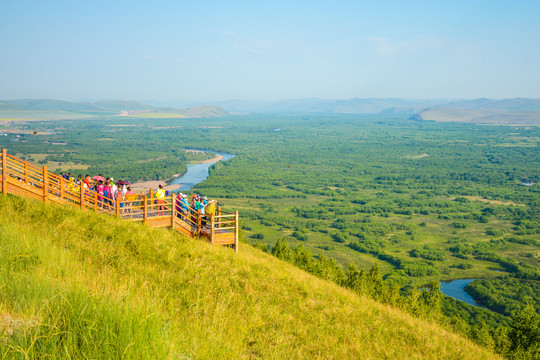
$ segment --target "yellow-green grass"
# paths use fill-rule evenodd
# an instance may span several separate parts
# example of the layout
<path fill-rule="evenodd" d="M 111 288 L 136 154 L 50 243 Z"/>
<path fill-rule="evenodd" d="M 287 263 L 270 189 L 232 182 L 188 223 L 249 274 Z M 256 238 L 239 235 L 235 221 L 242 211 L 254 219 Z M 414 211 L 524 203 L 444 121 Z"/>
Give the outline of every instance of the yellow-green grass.
<path fill-rule="evenodd" d="M 113 359 L 439 359 L 491 359 L 497 356 L 440 327 L 360 296 L 329 282 L 320 279 L 247 245 L 242 245 L 238 254 L 227 248 L 210 245 L 201 240 L 187 239 L 167 229 L 155 229 L 105 216 L 4 195 L 0 195 L 0 354 L 5 354 L 3 359 L 48 358 Z"/>

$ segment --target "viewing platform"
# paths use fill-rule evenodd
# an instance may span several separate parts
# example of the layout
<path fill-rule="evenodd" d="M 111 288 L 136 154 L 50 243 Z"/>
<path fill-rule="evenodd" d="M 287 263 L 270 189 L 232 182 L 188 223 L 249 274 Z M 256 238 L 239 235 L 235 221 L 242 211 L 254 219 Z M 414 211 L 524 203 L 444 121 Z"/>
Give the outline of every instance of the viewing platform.
<path fill-rule="evenodd" d="M 225 211 L 218 207 L 215 214 L 202 214 L 200 210 L 197 211 L 190 207 L 181 207 L 179 200 L 174 195 L 161 198 L 159 205 L 152 195 L 152 190 L 149 195 L 138 194 L 126 195 L 124 200 L 110 198 L 99 194 L 95 191 L 84 187 L 48 171 L 46 165 L 41 168 L 8 154 L 6 149 L 2 149 L 1 156 L 1 188 L 3 194 L 10 194 L 56 204 L 61 205 L 67 204 L 98 213 L 103 213 L 118 217 L 128 221 L 140 222 L 152 227 L 170 227 L 186 236 L 193 238 L 201 237 L 207 239 L 211 244 L 232 246 L 238 252 L 238 236 L 239 232 L 238 211 L 232 212 Z"/>

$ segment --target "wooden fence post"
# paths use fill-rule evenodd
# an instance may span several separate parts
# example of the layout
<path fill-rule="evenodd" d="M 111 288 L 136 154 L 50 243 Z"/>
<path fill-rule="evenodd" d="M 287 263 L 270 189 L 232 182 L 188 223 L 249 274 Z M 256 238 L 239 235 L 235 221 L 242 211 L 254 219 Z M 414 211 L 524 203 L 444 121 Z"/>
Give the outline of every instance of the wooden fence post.
<path fill-rule="evenodd" d="M 28 167 L 28 161 L 25 161 L 24 164 L 25 180 L 25 182 L 28 186 L 29 182 Z"/>
<path fill-rule="evenodd" d="M 3 194 L 7 194 L 7 151 L 6 149 L 2 149 L 2 192 Z"/>
<path fill-rule="evenodd" d="M 60 199 L 63 199 L 64 191 L 65 180 L 61 175 L 59 180 L 60 180 L 59 184 L 60 190 Z"/>
<path fill-rule="evenodd" d="M 48 191 L 48 177 L 47 166 L 44 166 L 43 169 L 43 203 L 46 203 L 47 199 Z"/>
<path fill-rule="evenodd" d="M 116 216 L 119 217 L 120 217 L 120 201 L 117 195 L 116 198 Z M 117 190 L 120 191 L 122 190 Z"/>
<path fill-rule="evenodd" d="M 200 235 L 201 229 L 201 210 L 199 210 L 201 209 L 197 210 L 197 230 L 196 235 Z"/>
<path fill-rule="evenodd" d="M 220 228 L 221 226 L 221 219 L 223 219 L 219 216 L 221 216 L 221 208 L 219 205 L 217 208 L 218 222 L 217 227 Z"/>
<path fill-rule="evenodd" d="M 147 197 L 148 196 L 144 195 L 143 202 L 143 223 L 146 224 L 147 224 L 148 212 L 147 203 Z"/>
<path fill-rule="evenodd" d="M 98 196 L 97 192 L 94 192 L 94 210 L 97 214 L 98 210 Z"/>
<path fill-rule="evenodd" d="M 81 181 L 80 188 L 80 207 L 83 211 L 85 206 L 84 203 L 84 186 L 82 182 Z"/>
<path fill-rule="evenodd" d="M 171 214 L 171 226 L 174 230 L 175 221 L 176 209 L 176 200 L 174 197 L 174 195 L 171 195 L 171 205 L 172 209 Z"/>
<path fill-rule="evenodd" d="M 235 211 L 235 235 L 234 250 L 237 254 L 238 251 L 239 243 L 239 222 L 238 211 Z"/>
<path fill-rule="evenodd" d="M 211 239 L 211 243 L 212 245 L 214 244 L 215 232 L 215 221 L 214 214 L 210 214 L 210 221 L 211 231 L 210 235 Z"/>

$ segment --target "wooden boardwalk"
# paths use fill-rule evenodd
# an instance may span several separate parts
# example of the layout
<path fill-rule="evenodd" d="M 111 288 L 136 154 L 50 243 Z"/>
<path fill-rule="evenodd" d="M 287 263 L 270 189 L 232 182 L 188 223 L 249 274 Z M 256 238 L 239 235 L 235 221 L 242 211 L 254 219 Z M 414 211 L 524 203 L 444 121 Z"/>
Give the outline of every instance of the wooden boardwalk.
<path fill-rule="evenodd" d="M 152 195 L 128 195 L 124 201 L 111 199 L 100 195 L 94 191 L 67 181 L 62 177 L 47 171 L 47 167 L 40 168 L 8 154 L 5 148 L 1 151 L 1 188 L 3 194 L 10 194 L 61 205 L 70 204 L 85 210 L 108 214 L 129 221 L 141 222 L 152 227 L 170 227 L 187 236 L 194 238 L 199 237 L 204 238 L 216 245 L 230 245 L 238 252 L 238 234 L 239 230 L 238 211 L 233 213 L 224 211 L 218 206 L 216 214 L 206 215 L 196 211 L 192 208 L 183 209 L 177 199 L 171 196 L 160 199 L 164 203 L 157 204 Z"/>

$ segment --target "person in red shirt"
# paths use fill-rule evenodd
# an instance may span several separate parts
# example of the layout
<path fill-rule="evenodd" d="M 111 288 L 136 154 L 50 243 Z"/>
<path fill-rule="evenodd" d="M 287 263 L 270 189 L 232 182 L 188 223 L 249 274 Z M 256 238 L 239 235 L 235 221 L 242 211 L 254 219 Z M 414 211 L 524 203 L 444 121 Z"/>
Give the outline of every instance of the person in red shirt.
<path fill-rule="evenodd" d="M 85 186 L 85 188 L 90 189 L 91 185 L 91 182 L 90 175 L 87 174 L 84 179 L 83 182 Z"/>

